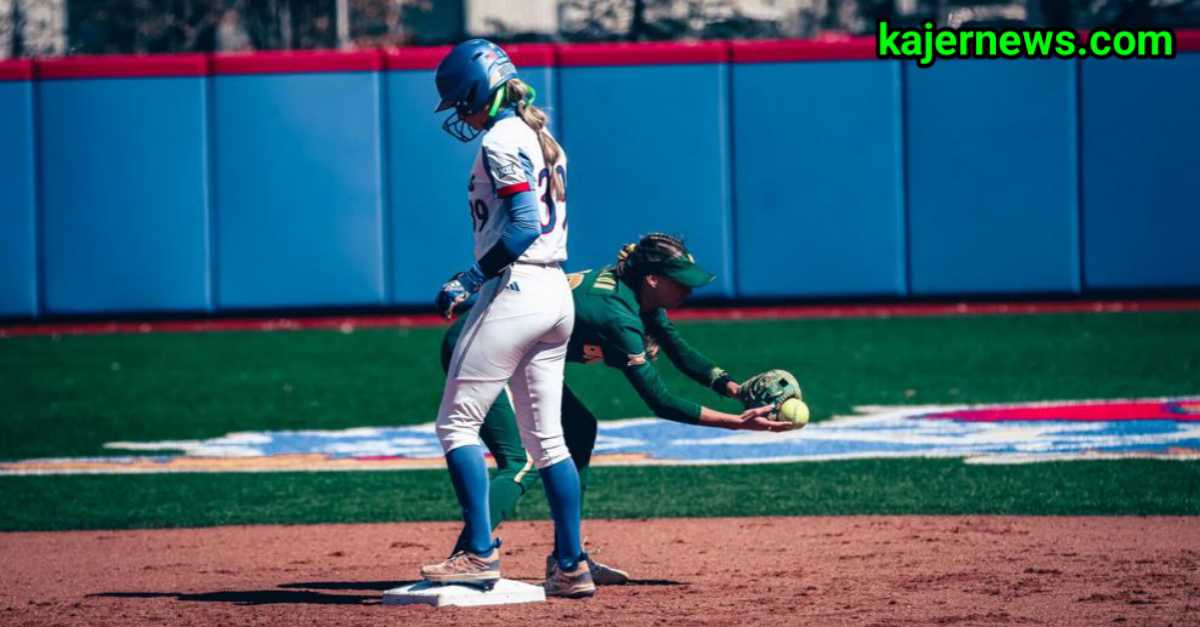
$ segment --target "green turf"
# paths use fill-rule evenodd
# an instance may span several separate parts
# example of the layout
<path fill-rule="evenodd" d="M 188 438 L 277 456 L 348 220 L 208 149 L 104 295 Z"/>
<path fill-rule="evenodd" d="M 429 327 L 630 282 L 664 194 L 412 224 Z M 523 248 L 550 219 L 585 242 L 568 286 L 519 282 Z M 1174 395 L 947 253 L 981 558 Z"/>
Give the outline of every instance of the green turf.
<path fill-rule="evenodd" d="M 344 428 L 428 422 L 435 416 L 442 381 L 437 349 L 442 329 L 389 329 L 342 333 L 331 331 L 39 337 L 0 339 L 0 420 L 6 436 L 0 440 L 0 459 L 105 454 L 105 441 L 209 438 L 240 430 Z M 1200 312 L 1181 313 L 1093 314 L 681 323 L 688 340 L 740 377 L 771 367 L 787 368 L 798 375 L 816 419 L 849 412 L 854 405 L 989 402 L 1166 395 L 1200 393 Z M 599 366 L 571 365 L 567 381 L 602 420 L 648 415 L 648 410 L 618 372 Z M 736 406 L 693 384 L 664 363 L 662 368 L 673 390 L 732 412 Z"/>
<path fill-rule="evenodd" d="M 837 462 L 742 466 L 594 469 L 585 508 L 589 518 L 637 518 L 699 516 L 888 514 L 1200 515 L 1200 463 L 1140 460 L 1067 462 L 1012 466 L 971 466 L 957 460 L 863 460 Z M 23 477 L 0 478 L 0 497 L 7 505 L 0 513 L 0 530 L 95 529 L 178 527 L 265 523 L 381 522 L 458 519 L 458 511 L 443 470 L 357 473 L 255 473 L 214 475 Z M 545 499 L 538 486 L 521 501 L 518 518 L 548 518 Z"/>
<path fill-rule="evenodd" d="M 437 351 L 442 329 L 389 329 L 343 333 L 332 331 L 0 338 L 0 459 L 114 454 L 104 442 L 204 438 L 244 430 L 336 428 L 422 423 L 433 419 L 442 384 Z M 849 412 L 854 405 L 989 402 L 1197 394 L 1200 387 L 1200 312 L 685 323 L 679 326 L 693 344 L 740 377 L 770 367 L 788 368 L 798 375 L 817 420 Z M 593 518 L 698 515 L 924 513 L 1097 514 L 1200 514 L 1200 463 L 1151 461 L 1079 462 L 1014 466 L 968 466 L 957 460 L 882 460 L 756 466 L 596 469 L 587 509 Z M 444 471 L 419 472 L 37 477 L 0 477 L 0 529 L 114 528 L 259 523 L 455 519 L 457 508 Z M 602 366 L 568 366 L 568 382 L 603 420 L 649 414 L 619 373 Z M 727 410 L 737 409 L 662 364 L 672 389 Z M 525 499 L 523 517 L 546 516 L 541 494 Z"/>

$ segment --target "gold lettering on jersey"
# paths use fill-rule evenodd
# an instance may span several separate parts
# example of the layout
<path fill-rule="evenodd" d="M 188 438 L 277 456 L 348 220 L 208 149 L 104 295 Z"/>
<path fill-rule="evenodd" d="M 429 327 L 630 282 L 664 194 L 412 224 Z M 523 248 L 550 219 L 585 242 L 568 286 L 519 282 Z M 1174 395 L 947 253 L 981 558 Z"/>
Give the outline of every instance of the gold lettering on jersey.
<path fill-rule="evenodd" d="M 594 285 L 597 289 L 601 289 L 610 291 L 614 291 L 616 287 L 616 278 L 611 270 L 605 270 L 600 273 L 595 280 Z"/>
<path fill-rule="evenodd" d="M 602 348 L 598 345 L 584 344 L 582 350 L 582 356 L 584 364 L 593 364 L 603 361 L 604 355 Z"/>

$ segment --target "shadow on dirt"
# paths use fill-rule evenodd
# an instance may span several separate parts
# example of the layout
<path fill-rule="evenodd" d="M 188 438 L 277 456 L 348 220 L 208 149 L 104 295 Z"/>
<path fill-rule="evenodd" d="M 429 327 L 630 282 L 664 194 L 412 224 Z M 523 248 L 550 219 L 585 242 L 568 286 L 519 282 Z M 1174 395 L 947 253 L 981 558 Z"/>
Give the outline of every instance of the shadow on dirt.
<path fill-rule="evenodd" d="M 236 605 L 306 604 L 361 605 L 380 604 L 381 598 L 379 594 L 363 595 L 338 595 L 307 591 L 275 590 L 251 590 L 249 591 L 224 591 L 204 593 L 146 592 L 109 592 L 86 595 L 91 598 L 174 598 L 179 601 L 228 603 Z"/>
<path fill-rule="evenodd" d="M 290 583 L 280 584 L 278 588 L 289 589 L 343 590 L 367 590 L 384 591 L 416 582 L 418 580 L 409 580 L 407 581 L 331 581 Z"/>
<path fill-rule="evenodd" d="M 289 589 L 341 590 L 365 590 L 384 591 L 414 583 L 420 580 L 395 580 L 393 581 L 335 581 L 301 582 L 280 584 L 278 588 Z"/>
<path fill-rule="evenodd" d="M 410 580 L 408 581 L 338 581 L 302 582 L 281 584 L 278 588 L 289 589 L 342 590 L 369 590 L 384 591 L 416 582 L 420 580 Z M 686 586 L 686 583 L 665 579 L 632 579 L 625 586 Z M 540 586 L 541 581 L 520 579 L 524 582 Z"/>
<path fill-rule="evenodd" d="M 156 592 L 106 592 L 86 595 L 91 598 L 115 598 L 134 599 L 173 598 L 179 601 L 226 603 L 246 606 L 280 604 L 363 605 L 375 605 L 381 602 L 381 592 L 415 582 L 415 581 L 326 581 L 322 582 L 302 582 L 279 584 L 278 589 L 237 591 L 222 591 L 202 593 Z M 635 579 L 629 581 L 625 586 L 686 586 L 686 583 L 665 579 Z M 355 590 L 375 591 L 371 594 L 330 594 L 313 590 L 327 590 L 332 591 Z"/>

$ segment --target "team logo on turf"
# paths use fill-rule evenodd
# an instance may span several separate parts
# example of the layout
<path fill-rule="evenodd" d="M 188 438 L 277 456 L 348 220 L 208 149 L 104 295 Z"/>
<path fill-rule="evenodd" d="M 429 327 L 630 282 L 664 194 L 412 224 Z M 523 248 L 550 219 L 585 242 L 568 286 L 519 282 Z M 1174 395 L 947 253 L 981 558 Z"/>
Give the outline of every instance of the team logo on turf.
<path fill-rule="evenodd" d="M 1088 459 L 1145 458 L 1168 459 L 1200 459 L 1200 397 L 1186 398 L 1032 403 L 1001 405 L 899 407 L 863 407 L 854 416 L 838 417 L 787 433 L 731 432 L 649 418 L 600 422 L 593 465 L 687 465 L 788 462 L 893 457 L 961 458 L 971 464 L 1005 464 Z M 445 464 L 432 422 L 414 426 L 300 431 L 240 432 L 213 439 L 107 443 L 107 448 L 121 454 L 113 457 L 37 459 L 0 463 L 1 475 L 330 470 L 395 470 L 438 467 Z"/>
<path fill-rule="evenodd" d="M 1182 401 L 1174 404 L 1175 409 L 1177 409 L 1179 414 L 1196 415 L 1200 415 L 1200 401 Z"/>

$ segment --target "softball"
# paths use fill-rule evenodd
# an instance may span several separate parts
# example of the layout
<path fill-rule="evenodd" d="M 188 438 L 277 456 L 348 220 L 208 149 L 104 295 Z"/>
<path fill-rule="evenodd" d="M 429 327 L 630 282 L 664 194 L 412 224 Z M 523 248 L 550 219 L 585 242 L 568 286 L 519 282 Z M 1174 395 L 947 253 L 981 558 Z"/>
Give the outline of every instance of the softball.
<path fill-rule="evenodd" d="M 810 414 L 808 406 L 802 401 L 796 398 L 792 398 L 783 402 L 779 408 L 778 413 L 780 420 L 788 421 L 801 427 L 805 425 L 809 422 Z"/>

